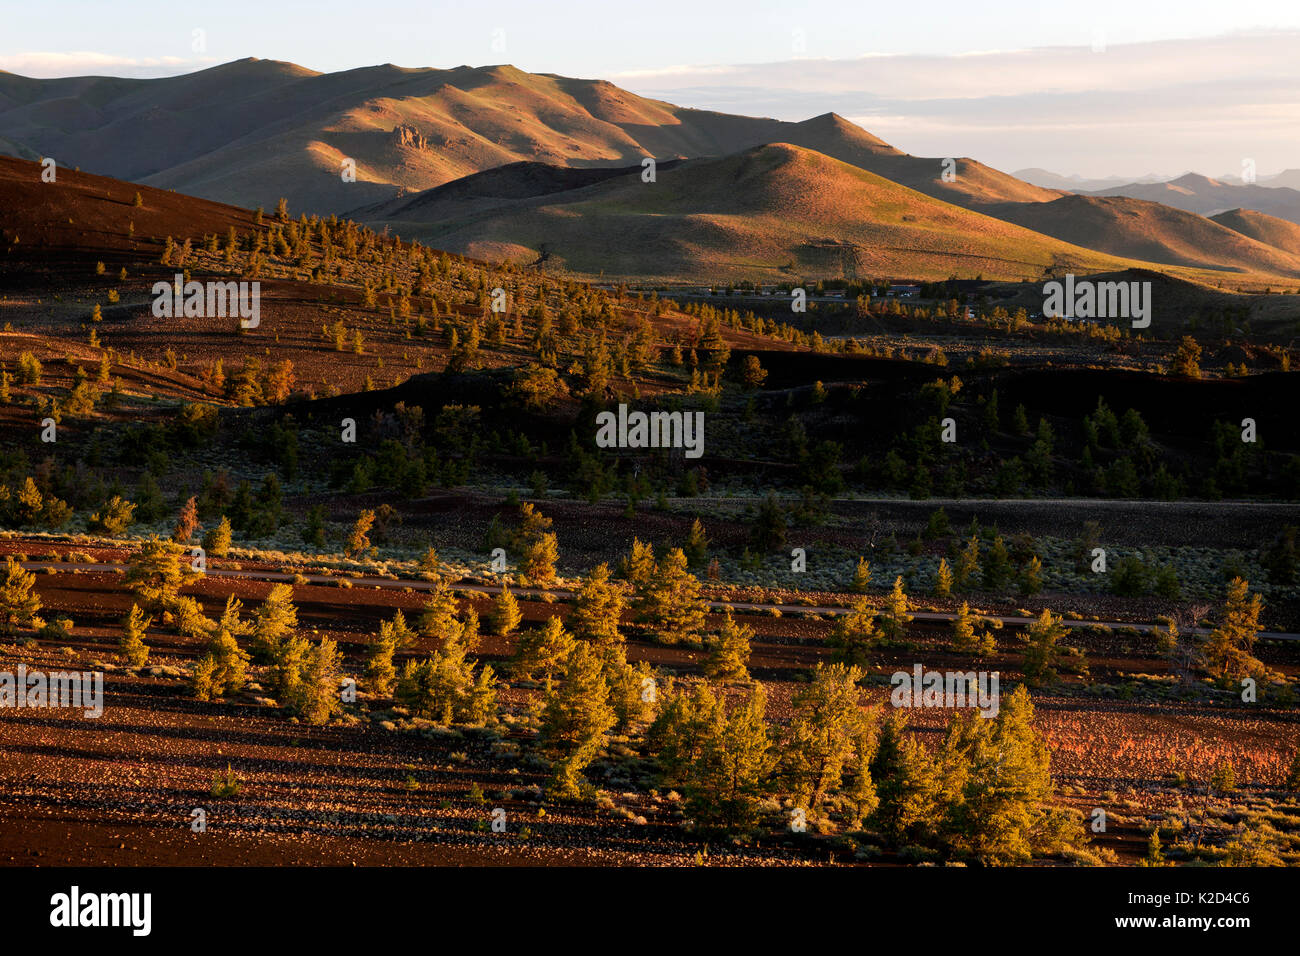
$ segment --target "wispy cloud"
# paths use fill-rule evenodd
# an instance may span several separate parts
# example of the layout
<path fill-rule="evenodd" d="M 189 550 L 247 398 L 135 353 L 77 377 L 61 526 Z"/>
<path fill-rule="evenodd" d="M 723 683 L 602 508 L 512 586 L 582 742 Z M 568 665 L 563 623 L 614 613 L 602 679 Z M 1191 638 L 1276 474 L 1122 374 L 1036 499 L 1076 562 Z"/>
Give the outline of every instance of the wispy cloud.
<path fill-rule="evenodd" d="M 85 75 L 101 75 L 127 77 L 144 77 L 169 76 L 213 65 L 219 61 L 212 57 L 174 57 L 134 58 L 90 51 L 71 52 L 28 52 L 0 56 L 0 70 L 32 77 L 46 78 Z"/>
<path fill-rule="evenodd" d="M 1159 170 L 1173 176 L 1192 168 L 1213 176 L 1239 170 L 1243 158 L 1253 158 L 1261 174 L 1300 164 L 1300 32 L 1257 32 L 1210 38 L 1109 45 L 1096 52 L 1088 45 L 935 56 L 906 55 L 835 60 L 805 60 L 735 66 L 721 72 L 680 70 L 623 82 L 636 92 L 688 106 L 759 114 L 797 121 L 827 111 L 838 111 L 905 150 L 924 156 L 971 156 L 1009 171 L 1031 165 L 1094 176 Z"/>

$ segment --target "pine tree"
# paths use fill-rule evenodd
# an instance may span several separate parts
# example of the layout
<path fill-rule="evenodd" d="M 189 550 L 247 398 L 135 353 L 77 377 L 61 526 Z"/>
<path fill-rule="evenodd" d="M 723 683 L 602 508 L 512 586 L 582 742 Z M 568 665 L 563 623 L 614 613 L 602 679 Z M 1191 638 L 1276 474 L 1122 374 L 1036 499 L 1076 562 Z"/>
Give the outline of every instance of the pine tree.
<path fill-rule="evenodd" d="M 953 576 L 945 558 L 940 558 L 939 565 L 936 574 L 936 579 L 933 594 L 937 597 L 947 597 L 951 594 L 953 582 Z"/>
<path fill-rule="evenodd" d="M 977 631 L 976 626 L 980 621 L 970 613 L 968 602 L 963 602 L 951 624 L 951 649 L 957 653 L 987 656 L 996 651 L 996 641 L 989 631 Z"/>
<path fill-rule="evenodd" d="M 207 701 L 221 698 L 229 691 L 240 691 L 246 683 L 249 655 L 238 645 L 237 634 L 247 631 L 247 627 L 239 618 L 240 603 L 232 596 L 228 598 L 225 612 L 215 631 L 206 653 L 196 666 L 192 679 L 192 687 L 198 699 Z"/>
<path fill-rule="evenodd" d="M 634 538 L 629 556 L 622 563 L 621 571 L 624 578 L 635 588 L 646 585 L 654 575 L 655 567 L 655 560 L 652 546 L 648 543 L 643 543 L 638 539 Z"/>
<path fill-rule="evenodd" d="M 834 659 L 851 665 L 866 663 L 869 652 L 881 643 L 882 637 L 876 626 L 876 614 L 865 597 L 860 597 L 854 603 L 849 613 L 836 618 L 827 644 L 834 649 Z"/>
<path fill-rule="evenodd" d="M 381 624 L 381 633 L 371 645 L 363 672 L 364 680 L 369 691 L 377 696 L 386 697 L 392 694 L 396 679 L 396 670 L 394 664 L 394 656 L 396 649 L 396 640 L 391 632 L 391 625 L 388 634 L 383 634 Z"/>
<path fill-rule="evenodd" d="M 285 702 L 291 712 L 305 723 L 311 725 L 323 725 L 343 709 L 340 688 L 341 661 L 337 645 L 332 639 L 323 638 L 320 642 L 312 646 L 305 656 L 297 680 L 293 682 Z"/>
<path fill-rule="evenodd" d="M 1165 861 L 1161 843 L 1159 836 L 1159 827 L 1155 826 L 1152 830 L 1148 842 L 1148 847 L 1147 856 L 1139 862 L 1141 866 L 1163 866 Z"/>
<path fill-rule="evenodd" d="M 624 641 L 618 626 L 626 606 L 626 600 L 623 585 L 610 580 L 610 568 L 603 563 L 593 568 L 575 594 L 571 611 L 565 623 L 576 637 L 600 645 L 620 644 Z"/>
<path fill-rule="evenodd" d="M 491 631 L 494 635 L 504 637 L 510 634 L 519 624 L 522 618 L 517 601 L 508 586 L 503 586 L 501 593 L 494 599 L 489 621 Z"/>
<path fill-rule="evenodd" d="M 374 524 L 375 512 L 371 509 L 362 509 L 350 533 L 346 544 L 345 553 L 349 558 L 358 559 L 365 557 L 371 549 L 371 544 L 368 534 Z"/>
<path fill-rule="evenodd" d="M 812 683 L 796 692 L 792 701 L 793 712 L 784 754 L 783 775 L 789 782 L 791 793 L 796 805 L 808 811 L 817 809 L 828 794 L 840 787 L 844 771 L 870 724 L 870 718 L 861 705 L 861 694 L 858 684 L 864 674 L 860 668 L 837 663 L 828 665 L 820 663 L 814 668 Z"/>
<path fill-rule="evenodd" d="M 979 573 L 980 567 L 980 549 L 978 536 L 972 535 L 968 541 L 966 546 L 959 555 L 953 573 L 953 587 L 958 590 L 963 591 L 971 589 Z"/>
<path fill-rule="evenodd" d="M 1232 793 L 1236 788 L 1235 772 L 1231 762 L 1225 759 L 1220 759 L 1216 764 L 1212 772 L 1209 784 L 1212 792 L 1221 795 Z"/>
<path fill-rule="evenodd" d="M 751 641 L 755 633 L 753 628 L 735 621 L 732 611 L 728 606 L 723 625 L 718 635 L 710 641 L 710 652 L 704 663 L 704 674 L 712 680 L 747 682 L 751 679 L 747 667 L 751 652 Z"/>
<path fill-rule="evenodd" d="M 687 809 L 699 824 L 729 828 L 752 824 L 757 816 L 757 804 L 766 787 L 773 764 L 772 746 L 765 714 L 765 694 L 762 684 L 755 684 L 753 690 L 727 714 L 723 701 L 711 710 L 714 720 L 702 727 L 704 731 L 698 743 L 699 759 L 691 763 L 682 784 L 687 800 Z"/>
<path fill-rule="evenodd" d="M 1268 669 L 1252 655 L 1256 635 L 1261 628 L 1259 618 L 1263 604 L 1261 595 L 1249 593 L 1248 581 L 1238 576 L 1230 582 L 1224 605 L 1220 613 L 1221 621 L 1210 634 L 1202 653 L 1206 669 L 1216 680 L 1237 681 L 1246 676 L 1266 674 Z"/>
<path fill-rule="evenodd" d="M 487 724 L 495 718 L 496 703 L 495 674 L 490 666 L 482 665 L 475 674 L 475 663 L 465 655 L 463 646 L 457 643 L 438 650 L 423 662 L 407 661 L 398 680 L 395 693 L 396 699 L 416 716 L 427 718 L 444 727 L 456 722 L 475 725 Z"/>
<path fill-rule="evenodd" d="M 274 695 L 280 700 L 286 703 L 297 690 L 297 685 L 301 681 L 306 661 L 311 649 L 311 644 L 307 639 L 296 634 L 291 634 L 276 645 L 264 678 Z"/>
<path fill-rule="evenodd" d="M 0 632 L 11 637 L 18 629 L 28 627 L 43 605 L 35 587 L 35 574 L 26 571 L 11 557 L 6 557 L 4 578 L 0 585 Z"/>
<path fill-rule="evenodd" d="M 143 667 L 148 659 L 150 649 L 144 640 L 147 629 L 152 622 L 152 618 L 146 616 L 135 603 L 124 622 L 124 633 L 119 645 L 123 658 L 129 667 L 136 669 Z"/>
<path fill-rule="evenodd" d="M 1042 563 L 1037 555 L 1032 555 L 1022 573 L 1019 586 L 1020 593 L 1024 596 L 1032 596 L 1042 591 Z"/>
<path fill-rule="evenodd" d="M 566 668 L 568 660 L 578 645 L 571 634 L 564 628 L 562 620 L 558 616 L 548 618 L 541 626 L 521 634 L 517 654 L 517 668 L 520 675 L 530 680 L 539 675 L 543 677 L 546 689 L 549 693 L 554 677 Z"/>
<path fill-rule="evenodd" d="M 871 580 L 871 574 L 870 563 L 864 558 L 859 556 L 850 586 L 850 590 L 854 593 L 863 594 L 868 591 Z"/>
<path fill-rule="evenodd" d="M 539 587 L 546 587 L 552 584 L 557 577 L 556 566 L 558 559 L 558 544 L 556 534 L 547 531 L 539 536 L 525 547 L 519 566 L 521 575 L 526 583 Z"/>
<path fill-rule="evenodd" d="M 209 556 L 217 558 L 223 558 L 228 556 L 232 541 L 232 531 L 229 519 L 223 515 L 218 525 L 207 532 L 203 537 L 202 542 L 204 549 Z"/>
<path fill-rule="evenodd" d="M 983 573 L 983 585 L 985 590 L 998 591 L 1005 587 L 1011 572 L 1011 565 L 1009 553 L 1002 536 L 997 535 L 984 564 Z"/>
<path fill-rule="evenodd" d="M 985 862 L 1014 863 L 1029 861 L 1039 839 L 1047 834 L 1043 815 L 1051 794 L 1050 757 L 1045 743 L 1033 726 L 1033 705 L 1023 684 L 1001 701 L 998 715 L 990 720 L 968 710 L 960 712 L 950 726 L 938 756 L 942 810 L 941 837 L 950 852 L 975 857 Z"/>
<path fill-rule="evenodd" d="M 875 726 L 867 726 L 853 743 L 854 755 L 848 763 L 851 779 L 843 788 L 845 800 L 850 811 L 847 822 L 852 830 L 861 828 L 865 820 L 873 814 L 879 805 L 879 799 L 870 768 L 876 749 Z"/>
<path fill-rule="evenodd" d="M 436 579 L 440 577 L 442 573 L 442 565 L 435 547 L 430 546 L 422 557 L 420 563 L 420 568 L 424 576 L 430 579 Z"/>
<path fill-rule="evenodd" d="M 520 505 L 519 514 L 519 525 L 515 531 L 512 544 L 516 550 L 521 550 L 530 542 L 535 540 L 545 533 L 551 530 L 553 522 L 530 502 L 525 502 Z"/>
<path fill-rule="evenodd" d="M 93 514 L 88 521 L 88 528 L 93 531 L 99 531 L 112 536 L 123 535 L 134 519 L 135 504 L 124 499 L 119 495 L 115 495 Z"/>
<path fill-rule="evenodd" d="M 585 643 L 579 643 L 569 655 L 562 682 L 557 690 L 548 690 L 541 719 L 539 741 L 542 749 L 553 761 L 552 792 L 563 798 L 577 797 L 581 792 L 582 772 L 605 746 L 609 730 L 615 725 L 617 717 L 609 703 L 609 688 L 603 675 L 601 661 L 595 649 Z"/>
<path fill-rule="evenodd" d="M 875 783 L 878 805 L 872 818 L 874 823 L 894 846 L 900 846 L 910 842 L 924 842 L 932 833 L 937 823 L 939 787 L 933 762 L 920 744 L 907 733 L 905 715 L 900 711 L 894 711 L 883 720 L 876 741 L 876 751 L 869 765 L 870 774 Z"/>
<path fill-rule="evenodd" d="M 644 660 L 634 666 L 628 663 L 623 645 L 619 644 L 602 645 L 591 645 L 599 651 L 602 661 L 603 672 L 609 688 L 609 702 L 616 715 L 615 733 L 628 734 L 635 725 L 650 721 L 654 717 L 656 701 L 653 691 L 658 683 L 655 668 Z"/>
<path fill-rule="evenodd" d="M 254 612 L 252 631 L 254 652 L 262 659 L 273 658 L 280 643 L 293 632 L 298 625 L 297 610 L 293 600 L 293 590 L 291 585 L 282 583 L 273 584 L 268 596 Z"/>
<path fill-rule="evenodd" d="M 146 612 L 156 614 L 161 612 L 165 616 L 170 613 L 177 599 L 180 588 L 197 579 L 198 575 L 182 562 L 180 548 L 172 542 L 153 535 L 141 545 L 139 552 L 132 560 L 124 579 L 124 584 L 134 594 L 137 601 Z"/>
<path fill-rule="evenodd" d="M 694 569 L 702 566 L 707 562 L 709 541 L 706 535 L 704 527 L 697 517 L 692 524 L 684 551 L 689 566 Z"/>
<path fill-rule="evenodd" d="M 464 628 L 458 619 L 459 607 L 455 595 L 443 580 L 437 580 L 423 608 L 417 623 L 417 630 L 424 636 L 434 638 L 446 643 L 458 643 L 461 639 Z"/>
<path fill-rule="evenodd" d="M 525 582 L 535 586 L 546 587 L 553 583 L 556 577 L 556 564 L 559 556 L 556 536 L 549 531 L 552 522 L 533 506 L 532 502 L 524 502 L 520 508 L 520 524 L 514 532 L 511 541 L 511 548 L 521 555 L 519 562 L 520 575 Z"/>
<path fill-rule="evenodd" d="M 1201 378 L 1201 372 L 1199 365 L 1202 350 L 1196 339 L 1191 336 L 1183 336 L 1177 349 L 1171 361 L 1170 370 L 1170 375 L 1194 378 Z"/>
<path fill-rule="evenodd" d="M 1058 676 L 1056 666 L 1061 656 L 1061 650 L 1056 642 L 1066 633 L 1059 617 L 1054 617 L 1049 609 L 1044 609 L 1039 617 L 1028 628 L 1022 666 L 1022 671 L 1026 680 L 1032 684 L 1054 683 Z"/>
<path fill-rule="evenodd" d="M 910 612 L 910 603 L 904 590 L 902 575 L 896 577 L 891 593 L 886 601 L 885 612 L 880 621 L 881 632 L 886 641 L 897 641 L 905 637 L 907 624 L 914 620 Z"/>
<path fill-rule="evenodd" d="M 661 642 L 671 645 L 694 638 L 703 628 L 705 616 L 705 604 L 700 598 L 700 582 L 688 571 L 685 553 L 680 548 L 671 550 L 657 562 L 653 579 L 638 587 L 634 605 L 638 621 L 648 626 Z"/>
<path fill-rule="evenodd" d="M 379 638 L 389 640 L 393 643 L 395 650 L 402 650 L 409 646 L 417 637 L 417 632 L 408 626 L 404 613 L 400 609 L 395 611 L 393 617 L 387 621 L 382 621 L 380 625 Z"/>
<path fill-rule="evenodd" d="M 658 712 L 646 735 L 647 750 L 656 760 L 663 783 L 670 786 L 683 785 L 703 752 L 705 739 L 722 720 L 721 703 L 707 684 L 699 683 L 688 689 L 677 689 L 669 677 Z"/>

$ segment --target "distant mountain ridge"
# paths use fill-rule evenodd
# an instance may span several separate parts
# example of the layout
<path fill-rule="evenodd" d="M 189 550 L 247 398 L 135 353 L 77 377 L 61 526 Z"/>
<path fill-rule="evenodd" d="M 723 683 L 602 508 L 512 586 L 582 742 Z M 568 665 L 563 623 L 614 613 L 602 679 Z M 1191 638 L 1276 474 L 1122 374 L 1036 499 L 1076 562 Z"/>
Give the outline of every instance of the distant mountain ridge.
<path fill-rule="evenodd" d="M 489 171 L 412 198 L 404 197 L 357 212 L 365 221 L 431 244 L 488 259 L 510 259 L 522 265 L 545 261 L 585 275 L 608 274 L 700 280 L 732 275 L 772 281 L 809 274 L 869 277 L 895 275 L 940 279 L 955 274 L 1011 279 L 1038 278 L 1048 269 L 1115 270 L 1134 267 L 1134 261 L 1096 253 L 927 195 L 814 150 L 778 142 L 722 157 L 685 161 L 646 184 L 634 169 L 593 182 L 513 200 L 500 200 L 499 180 L 508 170 Z M 512 171 L 534 180 L 538 171 L 517 166 Z"/>
<path fill-rule="evenodd" d="M 1048 203 L 1010 204 L 989 210 L 992 215 L 1073 244 L 1118 256 L 1178 266 L 1272 272 L 1279 275 L 1300 275 L 1300 257 L 1296 250 L 1266 242 L 1251 232 L 1168 205 L 1122 196 L 1081 195 L 1068 195 Z"/>
<path fill-rule="evenodd" d="M 51 156 L 64 165 L 225 202 L 271 207 L 283 195 L 295 209 L 334 213 L 450 182 L 467 175 L 521 161 L 573 167 L 630 165 L 649 155 L 659 160 L 721 156 L 771 142 L 787 142 L 820 152 L 964 206 L 986 202 L 1048 200 L 1056 195 L 965 158 L 956 161 L 956 180 L 945 181 L 943 160 L 908 156 L 832 112 L 798 123 L 691 109 L 640 97 L 605 81 L 526 73 L 508 65 L 409 70 L 388 64 L 326 75 L 280 61 L 245 59 L 179 77 L 146 80 L 94 77 L 42 80 L 0 72 L 0 151 L 23 156 Z M 344 183 L 340 171 L 348 158 L 356 163 L 356 182 Z"/>
<path fill-rule="evenodd" d="M 564 261 L 584 272 L 618 274 L 625 266 L 667 277 L 669 261 L 695 277 L 706 269 L 770 276 L 774 268 L 821 274 L 977 275 L 1028 278 L 1060 265 L 1121 269 L 1135 263 L 1290 278 L 1300 267 L 1292 236 L 1268 220 L 1214 221 L 1203 216 L 1241 209 L 1300 224 L 1300 191 L 1284 187 L 1238 186 L 1190 173 L 1171 182 L 1129 183 L 1091 193 L 1039 185 L 967 158 L 931 158 L 908 155 L 833 112 L 794 122 L 685 108 L 633 94 L 605 81 L 527 73 L 510 66 L 407 69 L 388 64 L 326 74 L 281 61 L 244 59 L 187 75 L 150 80 L 92 77 L 40 80 L 0 72 L 0 152 L 31 159 L 52 156 L 61 165 L 229 204 L 270 209 L 284 196 L 292 213 L 345 214 L 476 255 Z M 641 163 L 653 156 L 661 189 L 642 189 Z M 635 241 L 657 244 L 664 254 L 658 262 L 622 245 Z M 1029 170 L 1041 182 L 1063 181 L 1044 170 Z M 692 182 L 699 195 L 679 193 Z"/>

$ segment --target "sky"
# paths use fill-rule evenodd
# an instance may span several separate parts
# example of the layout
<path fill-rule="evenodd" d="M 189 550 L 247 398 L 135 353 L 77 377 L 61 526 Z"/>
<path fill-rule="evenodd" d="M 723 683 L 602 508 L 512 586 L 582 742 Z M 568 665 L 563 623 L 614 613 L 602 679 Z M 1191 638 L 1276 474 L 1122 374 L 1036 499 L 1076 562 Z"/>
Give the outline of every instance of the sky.
<path fill-rule="evenodd" d="M 971 156 L 1004 170 L 1038 167 L 1086 176 L 1241 172 L 1248 160 L 1261 176 L 1300 166 L 1300 3 L 1295 0 L 1096 0 L 1086 3 L 1039 0 L 980 0 L 736 2 L 732 0 L 593 0 L 406 2 L 120 0 L 110 3 L 51 0 L 38 4 L 7 4 L 0 41 L 0 69 L 31 76 L 110 75 L 145 77 L 179 74 L 247 56 L 290 61 L 323 72 L 389 62 L 412 68 L 509 63 L 526 70 L 610 80 L 630 90 L 685 105 L 796 120 L 834 110 L 917 156 Z"/>

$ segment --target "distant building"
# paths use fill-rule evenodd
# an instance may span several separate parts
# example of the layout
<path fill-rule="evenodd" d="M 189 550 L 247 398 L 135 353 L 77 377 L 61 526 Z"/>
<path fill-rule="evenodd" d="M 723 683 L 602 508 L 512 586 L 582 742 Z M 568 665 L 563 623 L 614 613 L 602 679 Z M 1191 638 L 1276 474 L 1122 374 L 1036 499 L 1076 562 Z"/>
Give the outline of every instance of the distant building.
<path fill-rule="evenodd" d="M 891 284 L 886 294 L 889 296 L 906 297 L 913 297 L 918 296 L 921 290 L 920 286 L 915 285 L 897 284 Z"/>

